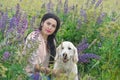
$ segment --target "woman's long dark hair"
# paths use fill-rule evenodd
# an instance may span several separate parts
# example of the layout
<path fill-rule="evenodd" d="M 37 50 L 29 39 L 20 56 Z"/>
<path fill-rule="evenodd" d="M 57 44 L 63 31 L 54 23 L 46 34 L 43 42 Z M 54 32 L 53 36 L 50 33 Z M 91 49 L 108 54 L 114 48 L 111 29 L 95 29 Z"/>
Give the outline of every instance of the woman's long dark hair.
<path fill-rule="evenodd" d="M 41 24 L 45 22 L 47 19 L 52 18 L 55 20 L 56 20 L 57 24 L 55 32 L 51 35 L 49 35 L 47 41 L 47 45 L 50 51 L 51 56 L 50 57 L 50 63 L 49 61 L 50 64 L 53 63 L 56 52 L 55 39 L 56 34 L 60 26 L 60 20 L 55 14 L 51 13 L 47 13 L 44 15 L 43 16 L 41 20 L 39 29 L 41 32 L 42 28 Z"/>

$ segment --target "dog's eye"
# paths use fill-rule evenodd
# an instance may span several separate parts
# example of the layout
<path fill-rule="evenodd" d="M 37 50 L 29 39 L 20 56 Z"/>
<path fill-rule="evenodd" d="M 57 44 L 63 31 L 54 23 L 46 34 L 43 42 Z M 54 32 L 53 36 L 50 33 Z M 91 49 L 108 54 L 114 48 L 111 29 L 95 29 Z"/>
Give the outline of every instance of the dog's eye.
<path fill-rule="evenodd" d="M 64 49 L 64 47 L 61 48 Z"/>
<path fill-rule="evenodd" d="M 71 50 L 70 46 L 69 48 L 68 46 L 68 50 Z"/>

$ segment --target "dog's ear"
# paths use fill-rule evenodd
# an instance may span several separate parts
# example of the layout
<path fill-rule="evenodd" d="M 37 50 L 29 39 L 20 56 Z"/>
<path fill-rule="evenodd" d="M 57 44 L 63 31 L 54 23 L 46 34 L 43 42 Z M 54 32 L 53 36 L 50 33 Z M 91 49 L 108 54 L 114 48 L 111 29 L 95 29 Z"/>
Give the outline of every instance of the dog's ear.
<path fill-rule="evenodd" d="M 76 47 L 74 47 L 74 51 L 73 62 L 77 63 L 78 61 L 78 52 Z"/>
<path fill-rule="evenodd" d="M 56 54 L 55 59 L 56 61 L 59 57 L 59 54 L 61 50 L 62 42 L 56 49 Z"/>

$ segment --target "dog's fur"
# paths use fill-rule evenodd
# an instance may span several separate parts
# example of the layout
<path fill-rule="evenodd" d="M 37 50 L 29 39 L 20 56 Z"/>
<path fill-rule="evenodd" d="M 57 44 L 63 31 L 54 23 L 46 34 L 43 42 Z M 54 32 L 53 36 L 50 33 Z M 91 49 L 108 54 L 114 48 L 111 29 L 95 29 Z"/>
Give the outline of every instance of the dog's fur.
<path fill-rule="evenodd" d="M 77 65 L 78 59 L 78 55 L 76 47 L 74 46 L 72 42 L 68 41 L 65 41 L 63 42 L 57 47 L 56 52 L 55 60 L 54 69 L 59 71 L 62 70 L 63 70 L 66 76 L 67 76 L 67 80 L 78 80 L 78 70 Z"/>

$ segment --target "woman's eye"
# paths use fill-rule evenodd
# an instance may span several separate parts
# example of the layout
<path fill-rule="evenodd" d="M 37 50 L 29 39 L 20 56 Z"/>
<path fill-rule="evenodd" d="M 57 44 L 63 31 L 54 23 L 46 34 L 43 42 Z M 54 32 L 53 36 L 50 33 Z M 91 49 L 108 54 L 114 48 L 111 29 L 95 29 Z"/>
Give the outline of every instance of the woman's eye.
<path fill-rule="evenodd" d="M 50 25 L 52 23 L 48 22 L 47 21 L 47 25 Z"/>
<path fill-rule="evenodd" d="M 51 26 L 55 28 L 57 26 L 53 25 Z"/>

